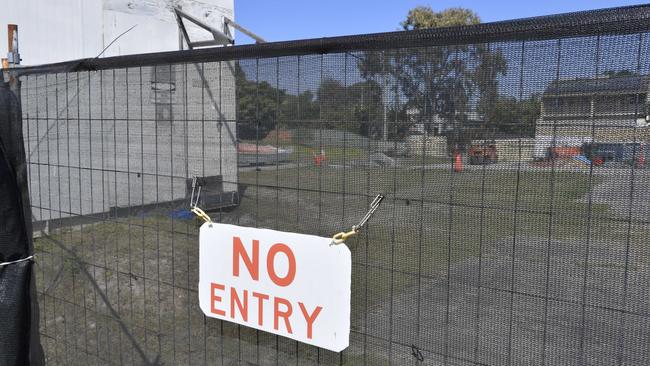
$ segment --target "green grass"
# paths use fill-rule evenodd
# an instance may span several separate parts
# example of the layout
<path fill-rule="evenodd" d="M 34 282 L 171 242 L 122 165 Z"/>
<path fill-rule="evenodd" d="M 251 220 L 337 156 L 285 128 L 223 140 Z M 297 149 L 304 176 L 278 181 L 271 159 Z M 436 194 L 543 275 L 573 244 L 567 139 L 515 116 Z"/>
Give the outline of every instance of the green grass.
<path fill-rule="evenodd" d="M 372 218 L 368 230 L 348 241 L 357 270 L 369 271 L 375 277 L 368 281 L 369 306 L 384 304 L 390 292 L 390 269 L 433 277 L 444 275 L 449 261 L 453 264 L 479 255 L 480 248 L 494 243 L 531 237 L 561 239 L 583 242 L 587 234 L 587 216 L 591 211 L 592 220 L 590 237 L 600 240 L 619 240 L 627 228 L 623 223 L 602 225 L 610 216 L 607 205 L 593 204 L 590 210 L 584 198 L 590 187 L 602 182 L 602 178 L 579 173 L 527 171 L 520 172 L 491 170 L 468 171 L 458 174 L 445 169 L 422 170 L 389 167 L 377 169 L 356 168 L 346 170 L 329 167 L 301 167 L 241 172 L 240 182 L 249 186 L 239 211 L 249 213 L 257 226 L 328 236 L 352 226 L 365 212 L 369 197 L 381 192 L 387 196 L 385 203 Z M 354 291 L 353 303 L 364 309 L 366 299 Z M 633 233 L 632 241 L 639 242 L 643 240 L 641 233 Z M 544 263 L 545 256 L 538 259 Z"/>
<path fill-rule="evenodd" d="M 590 188 L 601 182 L 601 178 L 580 173 L 527 171 L 474 170 L 457 174 L 445 169 L 418 170 L 399 167 L 345 169 L 305 164 L 300 166 L 241 171 L 239 177 L 240 183 L 247 186 L 241 205 L 230 212 L 210 213 L 215 220 L 236 224 L 327 236 L 348 228 L 363 216 L 370 198 L 380 191 L 388 197 L 362 233 L 347 242 L 353 257 L 352 325 L 359 324 L 366 310 L 384 306 L 393 297 L 415 285 L 406 273 L 436 278 L 443 276 L 448 266 L 479 256 L 479 248 L 513 238 L 546 237 L 582 241 L 586 236 L 588 206 L 584 198 Z M 38 289 L 51 288 L 50 294 L 76 304 L 85 304 L 90 314 L 96 309 L 103 314 L 106 310 L 79 269 L 83 266 L 89 270 L 131 329 L 149 329 L 163 333 L 163 358 L 169 360 L 174 349 L 170 342 L 171 335 L 175 334 L 180 360 L 187 356 L 185 342 L 203 337 L 203 321 L 198 308 L 196 289 L 198 278 L 198 221 L 172 220 L 162 212 L 142 217 L 129 217 L 55 231 L 51 235 L 74 251 L 82 264 L 45 238 L 35 239 L 38 259 L 37 283 Z M 591 207 L 592 222 L 590 236 L 599 240 L 611 240 L 612 245 L 625 245 L 621 238 L 627 235 L 627 223 L 607 220 L 613 215 L 606 205 L 595 205 Z M 223 335 L 225 352 L 232 353 L 239 347 L 240 328 L 226 324 Z M 650 234 L 649 226 L 638 225 L 632 231 L 630 240 L 638 247 Z M 88 336 L 92 347 L 97 332 L 120 332 L 110 322 L 102 323 L 98 317 L 97 328 Z M 62 307 L 61 303 L 46 301 L 41 304 L 44 314 L 55 313 L 53 306 Z M 211 340 L 221 339 L 221 330 L 210 323 Z M 146 346 L 152 356 L 158 345 L 150 334 Z M 347 364 L 354 364 L 360 355 L 347 353 Z M 339 152 L 330 152 L 330 163 L 342 158 Z M 143 331 L 136 331 L 136 339 L 144 345 Z M 62 267 L 62 274 L 54 285 L 53 279 Z M 149 288 L 147 298 L 143 294 L 144 283 Z M 158 309 L 166 315 L 158 322 Z M 308 151 L 302 150 L 294 154 L 306 155 Z M 266 342 L 273 349 L 273 338 Z M 376 355 L 378 364 L 383 356 Z M 183 333 L 189 327 L 192 334 Z M 201 349 L 202 344 L 190 346 Z M 614 264 L 593 263 L 602 266 Z M 254 345 L 244 342 L 246 348 Z"/>
<path fill-rule="evenodd" d="M 339 161 L 355 159 L 365 159 L 367 156 L 367 149 L 357 148 L 351 148 L 349 147 L 345 148 L 327 146 L 323 147 L 324 154 L 325 152 L 326 159 L 334 161 Z M 302 145 L 286 145 L 282 147 L 289 147 L 293 148 L 293 152 L 291 156 L 291 160 L 310 157 L 311 158 L 315 154 L 319 154 L 320 150 L 317 148 L 313 148 Z"/>
<path fill-rule="evenodd" d="M 544 214 L 553 213 L 562 216 L 586 215 L 588 207 L 581 199 L 588 192 L 589 184 L 595 187 L 602 179 L 594 175 L 590 184 L 587 174 L 558 172 L 553 175 L 547 172 L 528 172 L 496 171 L 453 173 L 446 169 L 430 169 L 423 172 L 418 169 L 395 168 L 391 167 L 369 169 L 362 167 L 345 169 L 327 167 L 319 168 L 312 165 L 307 166 L 257 171 L 240 172 L 240 183 L 253 187 L 257 185 L 272 187 L 279 186 L 288 192 L 298 190 L 307 192 L 324 191 L 326 196 L 336 196 L 335 205 L 345 196 L 349 206 L 360 205 L 365 207 L 365 196 L 373 196 L 378 193 L 386 194 L 388 201 L 394 200 L 396 205 L 423 202 L 427 204 L 451 204 L 455 207 L 466 207 L 476 212 L 483 206 L 488 210 L 515 210 Z M 608 208 L 603 205 L 592 205 L 591 215 L 603 215 Z M 272 201 L 276 197 L 272 194 L 264 199 Z M 313 197 L 308 192 L 305 197 Z M 316 199 L 315 204 L 320 205 Z"/>

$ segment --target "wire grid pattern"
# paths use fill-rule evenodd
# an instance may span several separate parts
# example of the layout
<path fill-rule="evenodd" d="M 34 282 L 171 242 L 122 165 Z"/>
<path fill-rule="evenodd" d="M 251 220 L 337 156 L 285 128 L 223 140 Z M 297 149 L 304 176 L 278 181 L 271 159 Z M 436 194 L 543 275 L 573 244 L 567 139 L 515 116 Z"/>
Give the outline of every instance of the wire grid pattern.
<path fill-rule="evenodd" d="M 45 232 L 35 241 L 42 338 L 49 364 L 387 365 L 645 365 L 650 363 L 650 252 L 647 247 L 650 179 L 644 156 L 650 135 L 642 121 L 648 113 L 649 37 L 648 33 L 361 51 L 21 76 L 23 117 L 32 207 L 36 227 Z M 350 347 L 338 354 L 259 331 L 203 316 L 198 304 L 198 223 L 182 214 L 187 208 L 186 182 L 193 177 L 221 176 L 223 192 L 237 192 L 239 203 L 209 212 L 216 222 L 329 236 L 356 223 L 378 192 L 387 198 L 360 235 L 348 241 L 353 261 Z M 493 146 L 499 157 L 489 162 Z"/>

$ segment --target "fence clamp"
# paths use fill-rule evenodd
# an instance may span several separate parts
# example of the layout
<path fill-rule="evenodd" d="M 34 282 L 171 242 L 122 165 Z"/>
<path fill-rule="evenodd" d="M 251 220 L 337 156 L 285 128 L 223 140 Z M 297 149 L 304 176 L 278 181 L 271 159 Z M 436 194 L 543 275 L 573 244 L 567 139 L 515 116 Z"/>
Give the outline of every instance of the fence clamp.
<path fill-rule="evenodd" d="M 370 204 L 370 209 L 357 225 L 353 225 L 351 230 L 347 232 L 340 232 L 334 235 L 332 244 L 339 244 L 344 243 L 347 238 L 357 234 L 379 207 L 385 196 L 378 194 Z"/>
<path fill-rule="evenodd" d="M 190 200 L 190 211 L 206 222 L 212 224 L 213 222 L 207 213 L 206 213 L 200 208 L 198 206 L 201 190 L 200 184 L 196 189 L 197 183 L 197 178 L 198 177 L 194 176 L 192 182 L 192 190 Z M 196 190 L 196 196 L 194 195 Z"/>
<path fill-rule="evenodd" d="M 11 261 L 3 262 L 0 263 L 0 268 L 10 265 L 19 263 L 27 261 L 31 261 L 34 260 L 34 255 L 32 255 L 19 259 Z"/>

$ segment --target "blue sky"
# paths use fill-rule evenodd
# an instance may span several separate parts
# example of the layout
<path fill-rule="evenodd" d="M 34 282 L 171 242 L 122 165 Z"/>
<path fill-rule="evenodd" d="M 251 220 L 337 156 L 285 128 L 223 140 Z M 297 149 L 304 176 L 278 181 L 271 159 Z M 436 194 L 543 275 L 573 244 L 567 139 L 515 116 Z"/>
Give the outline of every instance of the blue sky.
<path fill-rule="evenodd" d="M 641 4 L 648 1 L 618 0 L 539 0 L 535 1 L 519 0 L 496 1 L 484 0 L 451 1 L 447 0 L 428 1 L 420 0 L 328 0 L 321 1 L 297 0 L 270 1 L 266 0 L 235 0 L 235 19 L 240 24 L 256 33 L 268 41 L 276 41 L 390 31 L 398 30 L 400 21 L 404 19 L 409 9 L 419 5 L 429 5 L 435 10 L 441 10 L 450 7 L 464 7 L 476 11 L 484 22 L 495 21 L 592 9 Z M 251 43 L 254 41 L 243 35 L 237 33 L 237 44 Z"/>

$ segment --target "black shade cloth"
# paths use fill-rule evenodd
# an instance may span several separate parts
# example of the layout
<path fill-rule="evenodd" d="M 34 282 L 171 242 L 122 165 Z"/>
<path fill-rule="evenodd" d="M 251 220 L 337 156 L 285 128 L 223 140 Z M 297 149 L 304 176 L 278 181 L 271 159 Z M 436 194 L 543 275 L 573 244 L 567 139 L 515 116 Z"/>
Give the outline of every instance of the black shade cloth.
<path fill-rule="evenodd" d="M 16 261 L 30 256 L 33 251 L 31 236 L 31 214 L 26 175 L 26 167 L 23 141 L 20 102 L 8 83 L 0 82 L 0 262 Z M 33 275 L 33 262 L 29 260 L 0 266 L 0 341 L 0 364 L 9 366 L 14 365 L 40 365 L 44 363 L 38 332 L 38 308 Z"/>

